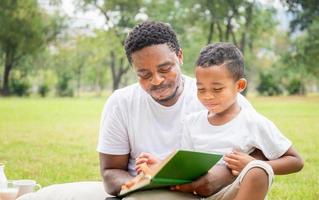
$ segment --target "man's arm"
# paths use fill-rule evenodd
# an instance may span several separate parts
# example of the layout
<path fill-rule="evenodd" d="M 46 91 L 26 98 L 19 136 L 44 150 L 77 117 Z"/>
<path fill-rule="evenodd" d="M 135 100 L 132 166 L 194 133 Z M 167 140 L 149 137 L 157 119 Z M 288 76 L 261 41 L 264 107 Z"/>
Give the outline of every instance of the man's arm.
<path fill-rule="evenodd" d="M 122 185 L 129 180 L 133 178 L 128 172 L 128 168 L 129 154 L 123 155 L 115 155 L 99 153 L 100 163 L 100 172 L 103 179 L 104 186 L 107 193 L 113 195 L 117 195 L 120 191 Z"/>

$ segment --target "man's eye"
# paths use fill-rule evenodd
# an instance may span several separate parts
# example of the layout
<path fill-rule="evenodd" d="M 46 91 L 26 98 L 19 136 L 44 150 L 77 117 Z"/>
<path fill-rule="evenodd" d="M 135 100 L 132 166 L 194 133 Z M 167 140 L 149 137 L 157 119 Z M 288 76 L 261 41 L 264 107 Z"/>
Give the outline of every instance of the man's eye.
<path fill-rule="evenodd" d="M 205 92 L 205 89 L 199 89 L 197 90 L 200 94 L 201 93 Z"/>
<path fill-rule="evenodd" d="M 147 73 L 143 74 L 138 74 L 139 77 L 143 79 L 147 79 L 151 77 L 151 74 Z"/>
<path fill-rule="evenodd" d="M 172 66 L 171 68 L 171 66 L 165 66 L 167 67 L 160 68 L 159 72 L 162 73 L 166 73 L 170 71 L 171 71 Z"/>

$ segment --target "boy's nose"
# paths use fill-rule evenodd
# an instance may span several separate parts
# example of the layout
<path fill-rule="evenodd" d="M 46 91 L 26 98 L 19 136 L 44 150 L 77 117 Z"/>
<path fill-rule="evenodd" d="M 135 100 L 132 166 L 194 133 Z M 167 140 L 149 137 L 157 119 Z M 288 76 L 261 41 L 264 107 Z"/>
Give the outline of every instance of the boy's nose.
<path fill-rule="evenodd" d="M 204 98 L 205 99 L 207 100 L 215 98 L 215 95 L 209 92 L 207 92 Z"/>

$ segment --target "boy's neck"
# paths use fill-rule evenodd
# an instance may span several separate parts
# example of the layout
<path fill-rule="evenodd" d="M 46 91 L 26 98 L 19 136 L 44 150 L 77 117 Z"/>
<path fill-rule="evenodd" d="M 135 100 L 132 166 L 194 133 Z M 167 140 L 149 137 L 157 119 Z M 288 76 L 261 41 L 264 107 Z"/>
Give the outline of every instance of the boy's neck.
<path fill-rule="evenodd" d="M 222 125 L 230 121 L 238 115 L 241 109 L 236 99 L 236 101 L 232 105 L 222 112 L 218 113 L 213 113 L 210 111 L 209 110 L 208 116 L 208 120 L 210 124 L 215 125 Z"/>

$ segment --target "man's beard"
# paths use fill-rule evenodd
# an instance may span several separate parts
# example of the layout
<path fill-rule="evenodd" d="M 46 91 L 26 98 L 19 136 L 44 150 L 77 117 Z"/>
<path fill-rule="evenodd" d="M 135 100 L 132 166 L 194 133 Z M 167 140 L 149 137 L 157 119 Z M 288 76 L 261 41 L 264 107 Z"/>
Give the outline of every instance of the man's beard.
<path fill-rule="evenodd" d="M 177 95 L 179 88 L 179 86 L 177 86 L 173 93 L 169 96 L 163 99 L 156 99 L 154 98 L 157 102 L 161 104 L 169 101 L 175 98 Z"/>
<path fill-rule="evenodd" d="M 154 100 L 161 104 L 165 104 L 165 103 L 170 101 L 176 98 L 179 94 L 178 92 L 181 87 L 183 87 L 183 79 L 181 78 L 179 82 L 180 82 L 176 87 L 173 93 L 167 97 L 163 99 L 158 99 L 153 97 Z M 150 90 L 155 90 L 155 88 L 154 88 Z"/>

